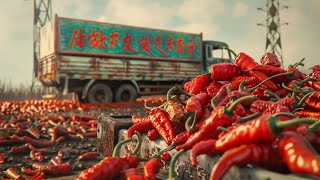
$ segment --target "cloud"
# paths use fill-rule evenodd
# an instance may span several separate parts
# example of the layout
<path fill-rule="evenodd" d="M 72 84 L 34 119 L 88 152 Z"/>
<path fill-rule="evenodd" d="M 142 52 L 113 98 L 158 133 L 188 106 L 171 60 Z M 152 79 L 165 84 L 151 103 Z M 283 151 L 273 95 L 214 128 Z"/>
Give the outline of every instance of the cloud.
<path fill-rule="evenodd" d="M 240 2 L 239 1 L 235 4 L 233 12 L 233 17 L 238 17 L 245 16 L 247 14 L 248 10 L 248 5 L 244 4 L 246 3 Z"/>

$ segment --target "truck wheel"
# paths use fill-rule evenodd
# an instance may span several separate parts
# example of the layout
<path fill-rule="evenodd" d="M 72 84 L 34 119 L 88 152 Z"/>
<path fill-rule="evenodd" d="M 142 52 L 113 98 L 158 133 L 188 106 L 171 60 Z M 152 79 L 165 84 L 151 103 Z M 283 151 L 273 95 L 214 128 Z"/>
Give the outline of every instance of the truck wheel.
<path fill-rule="evenodd" d="M 115 101 L 118 102 L 134 102 L 136 100 L 137 96 L 137 90 L 132 85 L 128 84 L 125 84 L 121 85 L 121 86 L 117 88 L 115 95 Z"/>
<path fill-rule="evenodd" d="M 99 83 L 92 86 L 89 91 L 88 94 L 87 98 L 89 103 L 95 104 L 98 103 L 105 103 L 112 102 L 113 96 L 112 90 L 111 89 L 108 85 Z"/>

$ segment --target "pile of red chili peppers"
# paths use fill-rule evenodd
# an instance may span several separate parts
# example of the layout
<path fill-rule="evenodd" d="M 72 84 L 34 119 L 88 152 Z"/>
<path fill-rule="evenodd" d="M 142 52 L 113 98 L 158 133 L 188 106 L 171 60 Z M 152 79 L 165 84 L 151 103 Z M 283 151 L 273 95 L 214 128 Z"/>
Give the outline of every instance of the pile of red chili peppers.
<path fill-rule="evenodd" d="M 112 168 L 112 178 L 133 179 L 155 179 L 156 175 L 166 161 L 170 161 L 169 179 L 174 179 L 178 177 L 174 169 L 175 163 L 179 156 L 185 152 L 190 151 L 190 159 L 192 166 L 197 167 L 197 156 L 202 154 L 222 156 L 214 166 L 210 175 L 210 180 L 217 180 L 222 179 L 232 165 L 249 165 L 263 168 L 281 173 L 294 173 L 320 177 L 320 158 L 317 154 L 320 149 L 320 75 L 319 65 L 312 68 L 313 72 L 307 75 L 298 70 L 297 65 L 302 65 L 302 61 L 290 66 L 286 69 L 280 68 L 280 63 L 276 55 L 268 53 L 262 56 L 260 63 L 256 62 L 248 55 L 244 53 L 236 55 L 235 64 L 229 63 L 221 63 L 211 65 L 207 74 L 201 74 L 190 81 L 186 82 L 184 87 L 175 86 L 167 92 L 167 101 L 157 107 L 149 107 L 151 111 L 147 117 L 141 117 L 133 116 L 132 120 L 134 124 L 127 130 L 127 137 L 120 145 L 132 141 L 134 134 L 146 134 L 150 141 L 162 138 L 168 146 L 167 150 L 176 149 L 177 153 L 173 158 L 164 150 L 158 155 L 151 157 L 139 157 L 138 151 L 124 157 L 107 157 L 98 164 L 80 175 L 79 179 L 94 179 L 84 174 L 104 165 L 105 171 L 99 171 L 98 177 L 106 176 Z M 144 165 L 142 171 L 136 168 L 139 162 Z M 129 159 L 135 157 L 134 166 Z M 182 93 L 187 99 L 178 98 Z"/>

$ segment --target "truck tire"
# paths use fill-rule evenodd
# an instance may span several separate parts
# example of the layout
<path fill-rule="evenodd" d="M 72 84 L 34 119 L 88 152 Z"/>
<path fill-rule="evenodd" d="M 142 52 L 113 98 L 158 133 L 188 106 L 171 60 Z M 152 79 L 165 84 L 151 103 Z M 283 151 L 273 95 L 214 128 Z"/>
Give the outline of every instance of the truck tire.
<path fill-rule="evenodd" d="M 117 88 L 117 89 L 115 93 L 115 101 L 118 102 L 134 102 L 136 100 L 137 96 L 137 91 L 135 87 L 129 84 L 124 84 Z"/>
<path fill-rule="evenodd" d="M 93 104 L 102 103 L 107 103 L 112 102 L 113 96 L 112 90 L 111 89 L 108 85 L 99 83 L 98 84 L 94 84 L 90 89 L 88 93 L 88 94 L 87 98 L 89 103 Z"/>

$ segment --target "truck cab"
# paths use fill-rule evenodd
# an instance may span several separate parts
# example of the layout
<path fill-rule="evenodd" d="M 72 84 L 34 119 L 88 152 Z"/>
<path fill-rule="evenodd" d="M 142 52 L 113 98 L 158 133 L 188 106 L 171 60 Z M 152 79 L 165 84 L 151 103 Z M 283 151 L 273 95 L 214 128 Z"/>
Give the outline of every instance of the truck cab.
<path fill-rule="evenodd" d="M 204 63 L 203 70 L 205 72 L 207 72 L 209 67 L 213 64 L 221 63 L 224 62 L 228 62 L 233 63 L 233 58 L 235 57 L 232 57 L 230 52 L 223 48 L 227 47 L 228 49 L 228 44 L 224 43 L 226 42 L 216 41 L 203 41 L 203 65 Z"/>

